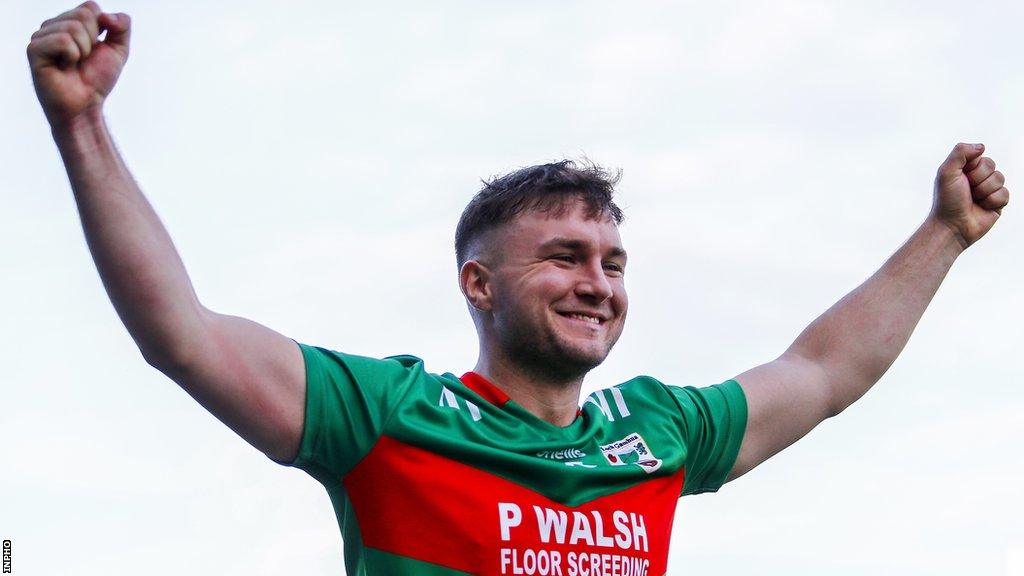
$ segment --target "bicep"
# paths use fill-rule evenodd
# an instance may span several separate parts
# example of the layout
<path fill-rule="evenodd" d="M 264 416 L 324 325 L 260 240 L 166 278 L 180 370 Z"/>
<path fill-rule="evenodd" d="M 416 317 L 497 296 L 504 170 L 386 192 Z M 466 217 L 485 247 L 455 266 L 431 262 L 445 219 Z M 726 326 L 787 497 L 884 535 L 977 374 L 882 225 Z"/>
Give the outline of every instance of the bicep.
<path fill-rule="evenodd" d="M 833 414 L 828 374 L 820 364 L 795 354 L 787 353 L 772 361 L 749 370 L 735 378 L 742 388 L 746 397 L 748 414 L 747 427 L 735 465 L 729 475 L 728 480 L 735 479 L 795 442 L 824 420 Z"/>
<path fill-rule="evenodd" d="M 305 364 L 301 350 L 295 342 L 271 329 L 244 318 L 220 314 L 206 310 L 189 357 L 164 372 L 211 413 L 245 440 L 274 460 L 290 462 L 298 452 L 303 428 L 305 408 Z"/>

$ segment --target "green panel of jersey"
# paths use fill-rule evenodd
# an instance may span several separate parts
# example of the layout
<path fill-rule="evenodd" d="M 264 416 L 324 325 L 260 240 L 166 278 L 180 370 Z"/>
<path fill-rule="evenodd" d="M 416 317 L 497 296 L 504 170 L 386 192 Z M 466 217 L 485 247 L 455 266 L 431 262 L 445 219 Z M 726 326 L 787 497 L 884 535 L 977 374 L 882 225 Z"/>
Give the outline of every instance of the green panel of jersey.
<path fill-rule="evenodd" d="M 327 488 L 345 541 L 345 564 L 349 576 L 378 574 L 619 576 L 664 575 L 676 501 L 680 495 L 718 490 L 734 464 L 746 426 L 746 402 L 739 384 L 733 380 L 702 388 L 669 386 L 645 375 L 589 395 L 573 424 L 561 429 L 531 414 L 478 374 L 427 373 L 420 358 L 406 356 L 372 359 L 299 344 L 305 359 L 307 379 L 305 424 L 299 454 L 290 465 L 305 470 Z"/>

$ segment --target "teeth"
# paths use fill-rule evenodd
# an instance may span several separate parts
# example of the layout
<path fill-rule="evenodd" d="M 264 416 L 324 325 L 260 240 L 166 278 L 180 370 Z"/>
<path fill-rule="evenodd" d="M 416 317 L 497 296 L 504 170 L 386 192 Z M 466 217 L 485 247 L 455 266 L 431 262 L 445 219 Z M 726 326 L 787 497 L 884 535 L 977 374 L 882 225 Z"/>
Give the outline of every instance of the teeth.
<path fill-rule="evenodd" d="M 580 314 L 573 313 L 568 316 L 586 321 L 595 324 L 599 324 L 600 320 L 596 317 L 592 317 Z"/>

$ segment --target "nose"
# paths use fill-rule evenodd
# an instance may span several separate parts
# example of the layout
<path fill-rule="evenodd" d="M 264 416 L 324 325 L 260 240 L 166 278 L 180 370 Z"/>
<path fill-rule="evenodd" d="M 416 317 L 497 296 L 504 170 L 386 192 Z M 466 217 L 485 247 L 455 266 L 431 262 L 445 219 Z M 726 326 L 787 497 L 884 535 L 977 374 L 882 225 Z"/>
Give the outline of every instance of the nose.
<path fill-rule="evenodd" d="M 612 286 L 605 273 L 602 263 L 599 261 L 594 264 L 589 265 L 585 267 L 581 267 L 581 274 L 576 283 L 575 288 L 575 292 L 577 296 L 594 299 L 600 304 L 613 296 L 613 291 Z"/>

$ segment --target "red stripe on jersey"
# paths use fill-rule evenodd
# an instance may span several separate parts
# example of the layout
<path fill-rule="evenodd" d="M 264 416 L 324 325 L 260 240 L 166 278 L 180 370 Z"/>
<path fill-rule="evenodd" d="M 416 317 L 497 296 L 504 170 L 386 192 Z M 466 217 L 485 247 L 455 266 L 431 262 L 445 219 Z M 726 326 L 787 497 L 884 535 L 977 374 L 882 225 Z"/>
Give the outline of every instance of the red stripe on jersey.
<path fill-rule="evenodd" d="M 565 506 L 512 481 L 383 435 L 369 454 L 343 480 L 358 521 L 364 546 L 482 576 L 531 573 L 541 574 L 546 561 L 548 574 L 587 574 L 591 576 L 618 574 L 664 575 L 675 507 L 683 482 L 683 470 L 669 477 L 654 478 L 575 507 Z M 600 474 L 608 470 L 566 469 L 565 474 Z"/>
<path fill-rule="evenodd" d="M 510 400 L 509 396 L 483 376 L 477 373 L 471 371 L 464 374 L 460 379 L 462 383 L 492 404 L 500 407 Z"/>
<path fill-rule="evenodd" d="M 501 407 L 510 400 L 510 397 L 494 384 L 480 374 L 471 371 L 466 373 L 460 377 L 460 381 L 483 398 L 496 406 Z M 579 417 L 582 413 L 582 409 L 577 409 L 576 416 Z"/>

